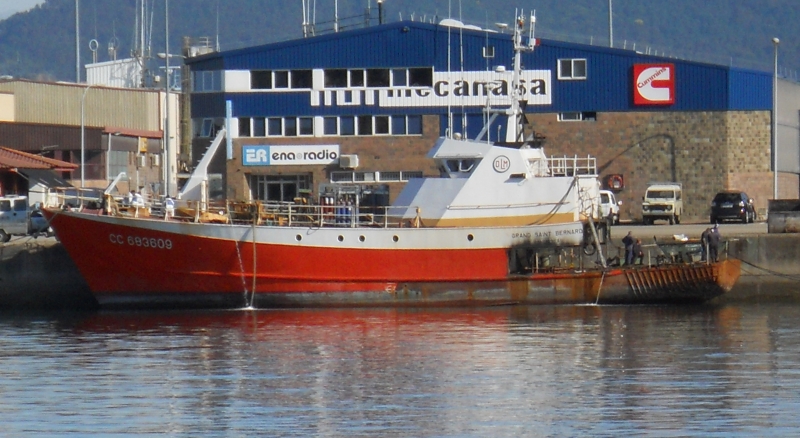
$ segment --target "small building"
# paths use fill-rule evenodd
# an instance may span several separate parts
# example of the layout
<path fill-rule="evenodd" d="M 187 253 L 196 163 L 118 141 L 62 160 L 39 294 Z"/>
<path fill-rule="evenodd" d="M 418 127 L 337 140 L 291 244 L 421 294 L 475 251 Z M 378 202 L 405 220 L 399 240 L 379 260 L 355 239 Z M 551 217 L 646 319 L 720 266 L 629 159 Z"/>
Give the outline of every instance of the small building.
<path fill-rule="evenodd" d="M 62 171 L 60 176 L 75 186 L 103 188 L 121 172 L 126 172 L 131 187 L 155 195 L 163 192 L 165 177 L 165 159 L 169 157 L 170 181 L 175 181 L 178 167 L 176 150 L 178 129 L 176 123 L 169 129 L 175 141 L 170 142 L 171 154 L 165 154 L 163 145 L 166 110 L 164 90 L 116 88 L 97 85 L 41 82 L 15 79 L 0 80 L 0 103 L 10 107 L 9 111 L 0 111 L 0 115 L 7 113 L 11 116 L 0 120 L 0 144 L 12 145 L 17 150 L 74 164 L 75 168 Z M 170 112 L 177 121 L 178 105 L 177 93 L 169 93 L 173 101 Z"/>
<path fill-rule="evenodd" d="M 46 206 L 53 206 L 58 205 L 57 189 L 66 189 L 72 187 L 67 181 L 59 177 L 57 172 L 69 172 L 75 170 L 78 166 L 71 163 L 27 153 L 5 147 L 0 147 L 0 196 L 14 195 L 27 196 L 29 205 L 40 204 Z"/>

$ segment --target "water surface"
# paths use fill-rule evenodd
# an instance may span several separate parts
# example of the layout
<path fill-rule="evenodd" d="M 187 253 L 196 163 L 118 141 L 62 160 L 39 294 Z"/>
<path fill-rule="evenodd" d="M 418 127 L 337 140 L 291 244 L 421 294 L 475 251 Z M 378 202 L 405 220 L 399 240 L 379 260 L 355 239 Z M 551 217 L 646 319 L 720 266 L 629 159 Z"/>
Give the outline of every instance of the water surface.
<path fill-rule="evenodd" d="M 510 307 L 476 310 L 337 310 L 182 312 L 118 312 L 0 315 L 0 434 L 82 435 L 165 434 L 173 436 L 585 436 L 789 436 L 800 430 L 800 305 L 745 305 L 715 306 L 562 306 Z"/>

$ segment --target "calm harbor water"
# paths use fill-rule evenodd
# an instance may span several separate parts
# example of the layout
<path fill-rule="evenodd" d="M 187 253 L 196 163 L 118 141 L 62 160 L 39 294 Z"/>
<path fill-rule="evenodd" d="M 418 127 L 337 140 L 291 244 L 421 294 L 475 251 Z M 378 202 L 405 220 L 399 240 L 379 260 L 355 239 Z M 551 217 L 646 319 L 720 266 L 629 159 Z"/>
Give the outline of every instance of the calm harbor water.
<path fill-rule="evenodd" d="M 747 304 L 691 307 L 612 306 L 509 307 L 475 310 L 342 310 L 183 312 L 0 314 L 0 436 L 164 434 L 172 436 L 638 436 L 790 436 L 800 428 L 800 304 Z"/>

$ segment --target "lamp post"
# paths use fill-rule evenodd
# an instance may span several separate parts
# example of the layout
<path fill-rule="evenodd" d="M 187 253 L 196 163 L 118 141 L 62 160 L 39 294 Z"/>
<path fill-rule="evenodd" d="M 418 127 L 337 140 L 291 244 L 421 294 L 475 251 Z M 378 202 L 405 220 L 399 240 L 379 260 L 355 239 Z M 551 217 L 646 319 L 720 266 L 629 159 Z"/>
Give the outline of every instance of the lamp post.
<path fill-rule="evenodd" d="M 778 65 L 778 48 L 780 41 L 776 36 L 772 40 L 774 47 L 773 95 L 772 122 L 773 157 L 773 199 L 778 199 L 778 164 L 777 119 L 777 95 L 778 75 L 777 71 Z"/>
<path fill-rule="evenodd" d="M 80 164 L 81 170 L 81 188 L 85 187 L 85 100 L 87 93 L 94 84 L 89 84 L 85 89 L 82 95 L 81 102 L 81 160 Z"/>

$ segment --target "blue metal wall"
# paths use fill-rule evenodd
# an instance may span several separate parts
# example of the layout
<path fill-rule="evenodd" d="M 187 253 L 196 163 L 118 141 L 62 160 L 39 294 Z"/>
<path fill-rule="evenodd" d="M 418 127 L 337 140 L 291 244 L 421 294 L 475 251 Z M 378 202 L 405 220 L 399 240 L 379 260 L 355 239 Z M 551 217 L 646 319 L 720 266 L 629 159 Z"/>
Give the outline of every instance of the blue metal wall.
<path fill-rule="evenodd" d="M 633 51 L 544 40 L 534 51 L 523 56 L 523 64 L 526 69 L 546 69 L 552 72 L 551 86 L 552 105 L 528 105 L 526 112 L 597 111 L 595 112 L 771 110 L 771 73 L 740 70 L 727 67 L 638 54 Z M 497 64 L 512 68 L 513 49 L 510 35 L 412 22 L 400 22 L 311 38 L 207 55 L 187 60 L 192 70 L 221 70 L 343 68 L 433 67 L 437 71 L 472 71 L 493 69 Z M 308 91 L 276 93 L 196 93 L 192 95 L 192 118 L 224 116 L 225 99 L 233 100 L 234 116 L 324 115 L 333 114 L 443 114 L 446 109 L 434 108 L 381 109 L 376 106 L 346 107 L 310 106 Z M 667 106 L 642 107 L 633 105 L 633 64 L 671 63 L 675 65 L 675 104 Z M 557 61 L 564 58 L 585 58 L 587 62 L 587 80 L 557 81 Z M 485 45 L 495 46 L 495 58 L 486 60 L 482 53 Z"/>

